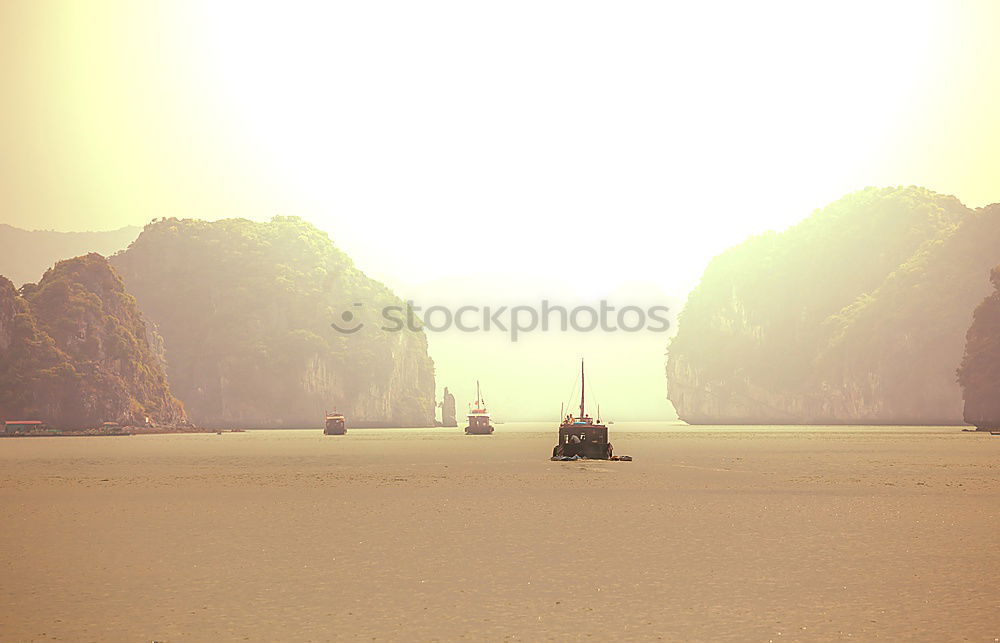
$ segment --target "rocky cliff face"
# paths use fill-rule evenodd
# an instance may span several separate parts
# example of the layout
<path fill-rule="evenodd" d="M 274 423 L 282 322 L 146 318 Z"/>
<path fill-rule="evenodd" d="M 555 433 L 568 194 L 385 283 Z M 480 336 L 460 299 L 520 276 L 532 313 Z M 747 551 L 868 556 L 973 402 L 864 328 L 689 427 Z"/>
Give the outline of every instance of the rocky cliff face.
<path fill-rule="evenodd" d="M 714 259 L 679 317 L 678 334 L 668 350 L 668 394 L 682 419 L 692 423 L 960 423 L 962 399 L 954 374 L 973 309 L 986 292 L 984 276 L 1000 259 L 1000 207 L 971 211 L 952 198 L 912 187 L 896 189 L 868 189 L 842 199 L 785 232 L 754 238 Z"/>
<path fill-rule="evenodd" d="M 972 323 L 966 337 L 965 353 L 958 374 L 963 393 L 965 421 L 981 430 L 997 430 L 1000 426 L 1000 265 L 991 272 L 991 278 L 994 288 L 993 292 L 981 302 L 975 311 Z"/>
<path fill-rule="evenodd" d="M 125 290 L 122 281 L 104 257 L 94 254 L 60 262 L 46 273 L 40 282 L 15 291 L 10 280 L 0 279 L 0 415 L 5 419 L 39 419 L 54 427 L 72 429 L 92 427 L 108 420 L 136 426 L 150 423 L 170 426 L 185 422 L 183 407 L 170 393 L 163 370 L 149 346 L 146 325 L 133 298 Z"/>
<path fill-rule="evenodd" d="M 5 277 L 0 276 L 0 354 L 5 354 L 10 348 L 13 337 L 15 315 L 19 312 L 18 299 L 17 293 L 12 282 Z"/>
<path fill-rule="evenodd" d="M 445 427 L 457 427 L 456 406 L 456 401 L 454 395 L 449 391 L 448 387 L 444 387 L 441 406 L 442 410 L 442 419 L 441 424 Z"/>
<path fill-rule="evenodd" d="M 156 323 L 164 339 L 171 384 L 196 424 L 211 426 L 298 427 L 319 426 L 326 411 L 335 407 L 346 415 L 351 425 L 431 426 L 434 422 L 434 374 L 423 331 L 388 331 L 383 309 L 404 304 L 383 285 L 366 277 L 323 233 L 295 217 L 277 217 L 268 223 L 234 220 L 211 222 L 170 219 L 151 223 L 128 249 L 112 259 L 149 318 Z"/>

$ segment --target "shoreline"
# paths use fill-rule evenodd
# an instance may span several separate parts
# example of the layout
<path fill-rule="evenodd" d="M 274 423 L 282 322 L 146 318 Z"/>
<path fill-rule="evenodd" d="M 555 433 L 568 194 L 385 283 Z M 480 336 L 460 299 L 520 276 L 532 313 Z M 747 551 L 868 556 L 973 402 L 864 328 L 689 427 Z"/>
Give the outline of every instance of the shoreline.
<path fill-rule="evenodd" d="M 123 427 L 121 431 L 101 431 L 93 429 L 79 430 L 70 430 L 50 429 L 33 432 L 0 433 L 0 438 L 30 438 L 53 437 L 126 437 L 136 435 L 158 435 L 181 434 L 234 433 L 245 432 L 245 429 L 217 429 L 195 428 L 145 428 Z"/>
<path fill-rule="evenodd" d="M 756 429 L 782 430 L 795 429 L 834 433 L 852 428 L 879 429 L 951 429 L 959 433 L 986 435 L 998 435 L 996 429 L 981 429 L 968 425 L 882 424 L 689 424 L 675 420 L 662 421 L 624 422 L 619 429 L 611 429 L 615 432 L 644 431 L 668 432 L 679 429 L 687 430 L 694 434 L 708 434 L 729 429 L 752 431 Z M 224 428 L 193 427 L 181 428 L 147 428 L 125 427 L 116 432 L 93 429 L 77 430 L 50 429 L 34 432 L 0 433 L 0 438 L 83 437 L 123 437 L 139 435 L 217 434 L 268 431 L 312 431 L 323 432 L 323 426 L 291 426 L 287 427 L 246 427 Z M 371 425 L 349 426 L 347 430 L 379 430 L 394 431 L 419 429 L 449 434 L 462 431 L 460 427 L 426 426 L 393 426 L 392 425 Z M 518 433 L 520 425 L 548 424 L 538 421 L 510 422 L 507 430 L 502 432 Z"/>

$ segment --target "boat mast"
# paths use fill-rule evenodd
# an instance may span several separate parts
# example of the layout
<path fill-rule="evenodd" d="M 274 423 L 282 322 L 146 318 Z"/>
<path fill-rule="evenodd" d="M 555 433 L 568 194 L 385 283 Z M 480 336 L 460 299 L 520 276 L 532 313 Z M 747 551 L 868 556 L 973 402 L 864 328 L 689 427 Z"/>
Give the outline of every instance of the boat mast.
<path fill-rule="evenodd" d="M 580 411 L 580 415 L 581 421 L 585 416 L 585 380 L 584 365 L 584 361 L 585 360 L 581 359 L 581 394 Z"/>
<path fill-rule="evenodd" d="M 480 383 L 477 379 L 477 400 L 476 404 L 478 409 L 480 406 L 481 399 L 480 388 Z"/>

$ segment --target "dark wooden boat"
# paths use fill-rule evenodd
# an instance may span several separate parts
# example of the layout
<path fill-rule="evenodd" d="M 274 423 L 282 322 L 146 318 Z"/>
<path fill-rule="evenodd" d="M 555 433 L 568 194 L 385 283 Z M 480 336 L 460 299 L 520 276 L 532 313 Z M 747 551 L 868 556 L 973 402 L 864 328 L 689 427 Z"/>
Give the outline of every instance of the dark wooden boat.
<path fill-rule="evenodd" d="M 481 397 L 479 381 L 477 379 L 477 397 L 474 408 L 471 408 L 467 416 L 468 420 L 468 424 L 465 429 L 465 433 L 471 435 L 488 435 L 493 433 L 494 429 L 490 421 L 490 416 Z"/>
<path fill-rule="evenodd" d="M 608 438 L 608 430 L 606 425 L 602 424 L 599 417 L 595 420 L 586 414 L 585 403 L 585 376 L 583 360 L 581 360 L 581 394 L 579 416 L 567 415 L 562 421 L 559 427 L 559 440 L 552 453 L 553 458 L 578 456 L 582 458 L 607 460 L 612 458 L 613 452 L 613 447 Z"/>
<path fill-rule="evenodd" d="M 333 413 L 327 412 L 325 419 L 324 435 L 343 435 L 347 433 L 345 416 L 335 411 Z"/>

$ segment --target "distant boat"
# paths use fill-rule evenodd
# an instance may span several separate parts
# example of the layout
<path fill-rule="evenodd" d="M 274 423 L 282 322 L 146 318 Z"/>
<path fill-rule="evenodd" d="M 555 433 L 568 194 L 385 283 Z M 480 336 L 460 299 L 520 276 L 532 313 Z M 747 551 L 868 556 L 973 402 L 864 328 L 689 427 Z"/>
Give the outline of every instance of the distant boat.
<path fill-rule="evenodd" d="M 608 438 L 608 430 L 606 425 L 602 424 L 599 417 L 595 420 L 586 414 L 585 403 L 585 375 L 583 359 L 581 362 L 581 394 L 579 416 L 575 417 L 571 414 L 567 415 L 562 421 L 559 427 L 559 440 L 552 453 L 553 458 L 571 457 L 575 456 L 592 459 L 611 459 L 613 454 L 613 447 Z"/>
<path fill-rule="evenodd" d="M 335 411 L 333 412 L 327 412 L 325 419 L 324 435 L 343 435 L 347 433 L 345 416 Z"/>
<path fill-rule="evenodd" d="M 465 433 L 471 435 L 488 435 L 493 433 L 494 429 L 490 421 L 490 416 L 481 397 L 480 385 L 477 379 L 477 398 L 475 404 L 475 408 L 471 408 L 467 416 L 468 420 L 468 425 L 465 429 Z"/>

